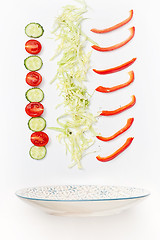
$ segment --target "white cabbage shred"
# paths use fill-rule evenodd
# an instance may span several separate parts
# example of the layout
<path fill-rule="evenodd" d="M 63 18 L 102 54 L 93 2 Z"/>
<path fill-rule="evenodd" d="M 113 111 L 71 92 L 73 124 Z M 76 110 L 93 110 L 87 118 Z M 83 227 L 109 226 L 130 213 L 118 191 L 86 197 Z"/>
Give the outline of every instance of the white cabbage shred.
<path fill-rule="evenodd" d="M 81 162 L 81 158 L 83 157 L 85 150 L 89 148 L 94 142 L 94 137 L 96 134 L 93 128 L 93 124 L 96 122 L 96 118 L 94 116 L 89 110 L 90 96 L 84 84 L 87 79 L 86 75 L 89 68 L 89 64 L 91 52 L 86 53 L 84 50 L 84 47 L 87 40 L 91 41 L 81 30 L 81 23 L 83 19 L 83 13 L 87 12 L 86 6 L 84 2 L 82 2 L 82 8 L 78 8 L 74 6 L 70 5 L 65 6 L 61 15 L 56 18 L 54 31 L 53 29 L 52 33 L 56 35 L 56 40 L 60 40 L 56 53 L 51 59 L 60 54 L 62 55 L 61 60 L 57 62 L 58 67 L 56 75 L 51 83 L 57 79 L 58 83 L 57 85 L 60 92 L 60 94 L 63 98 L 63 103 L 58 105 L 64 105 L 65 113 L 61 116 L 57 118 L 57 122 L 60 127 L 51 127 L 49 128 L 60 132 L 58 136 L 59 141 L 63 140 L 66 146 L 66 151 L 70 152 L 72 160 L 70 167 L 76 165 L 80 168 L 82 168 Z"/>

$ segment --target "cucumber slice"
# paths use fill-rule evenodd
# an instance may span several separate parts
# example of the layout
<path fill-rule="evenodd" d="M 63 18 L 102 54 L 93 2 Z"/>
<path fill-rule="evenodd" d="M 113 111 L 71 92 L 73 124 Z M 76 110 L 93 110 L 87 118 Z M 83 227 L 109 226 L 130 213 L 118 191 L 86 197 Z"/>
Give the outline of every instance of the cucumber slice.
<path fill-rule="evenodd" d="M 43 27 L 38 23 L 29 23 L 25 28 L 25 32 L 28 37 L 34 38 L 38 38 L 42 36 L 44 31 Z"/>
<path fill-rule="evenodd" d="M 41 102 L 43 100 L 44 96 L 44 95 L 43 91 L 39 88 L 33 88 L 29 89 L 25 94 L 26 98 L 29 102 Z"/>
<path fill-rule="evenodd" d="M 30 149 L 29 153 L 32 158 L 38 160 L 40 160 L 44 158 L 46 154 L 47 151 L 45 146 L 42 147 L 32 146 Z"/>
<path fill-rule="evenodd" d="M 24 64 L 27 70 L 32 71 L 36 71 L 40 69 L 41 69 L 41 68 L 43 64 L 42 59 L 38 56 L 30 56 L 28 57 L 24 60 Z"/>
<path fill-rule="evenodd" d="M 29 129 L 36 132 L 43 131 L 45 129 L 46 125 L 46 120 L 44 118 L 40 117 L 35 117 L 31 118 L 28 122 L 28 125 Z"/>

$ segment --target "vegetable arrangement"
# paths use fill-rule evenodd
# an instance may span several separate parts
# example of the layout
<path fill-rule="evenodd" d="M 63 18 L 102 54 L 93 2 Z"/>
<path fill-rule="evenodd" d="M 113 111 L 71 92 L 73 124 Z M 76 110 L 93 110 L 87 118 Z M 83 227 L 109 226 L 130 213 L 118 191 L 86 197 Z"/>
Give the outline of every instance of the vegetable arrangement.
<path fill-rule="evenodd" d="M 65 6 L 61 14 L 56 19 L 54 29 L 52 32 L 55 36 L 56 40 L 60 41 L 56 52 L 51 59 L 52 61 L 56 56 L 61 55 L 61 59 L 57 62 L 58 68 L 56 73 L 51 83 L 57 80 L 57 88 L 63 99 L 62 103 L 58 105 L 64 108 L 64 114 L 57 118 L 57 126 L 48 128 L 59 132 L 58 140 L 63 142 L 66 147 L 66 152 L 70 152 L 72 161 L 70 167 L 77 165 L 79 169 L 82 168 L 81 161 L 82 157 L 86 154 L 86 150 L 94 143 L 94 137 L 101 141 L 106 142 L 113 140 L 128 130 L 133 124 L 134 118 L 128 118 L 126 125 L 109 137 L 98 136 L 93 127 L 97 120 L 97 115 L 95 116 L 90 112 L 89 107 L 91 96 L 88 92 L 84 82 L 87 80 L 87 73 L 90 67 L 90 62 L 91 52 L 85 52 L 85 46 L 88 41 L 92 43 L 92 49 L 101 52 L 106 52 L 116 50 L 128 44 L 133 38 L 135 34 L 135 26 L 129 28 L 130 34 L 125 40 L 112 46 L 105 47 L 101 47 L 86 35 L 81 28 L 81 24 L 84 19 L 83 14 L 88 11 L 84 0 L 76 0 L 82 4 L 80 8 L 70 5 Z M 34 159 L 39 160 L 44 158 L 47 151 L 46 146 L 49 141 L 48 135 L 43 131 L 46 127 L 46 120 L 41 116 L 44 111 L 44 107 L 41 102 L 44 98 L 44 92 L 39 87 L 42 81 L 42 77 L 38 70 L 42 69 L 43 63 L 41 57 L 37 55 L 41 52 L 42 47 L 41 43 L 33 38 L 38 38 L 42 36 L 44 32 L 43 28 L 39 23 L 31 22 L 25 28 L 25 32 L 27 36 L 31 38 L 25 44 L 25 51 L 30 54 L 24 61 L 24 66 L 29 71 L 26 76 L 26 82 L 31 88 L 26 91 L 25 95 L 28 103 L 25 108 L 27 115 L 31 117 L 28 122 L 29 129 L 33 132 L 30 139 L 33 145 L 30 149 L 29 154 Z M 134 82 L 134 71 L 128 72 L 129 78 L 127 82 L 111 87 L 98 86 L 95 90 L 100 93 L 110 93 L 121 89 L 127 87 Z M 93 71 L 98 74 L 105 75 L 121 71 L 132 65 L 137 60 L 134 58 L 113 68 L 98 70 L 94 68 Z M 102 157 L 98 155 L 96 160 L 103 162 L 111 161 L 129 147 L 134 138 L 130 136 L 122 146 L 109 156 Z M 114 110 L 103 110 L 98 116 L 114 116 L 134 106 L 136 102 L 136 98 L 133 94 L 129 103 Z M 108 33 L 125 25 L 133 18 L 133 10 L 131 10 L 128 18 L 117 24 L 111 27 L 102 29 L 91 29 L 92 33 L 101 34 Z"/>
<path fill-rule="evenodd" d="M 84 84 L 86 80 L 86 75 L 89 68 L 89 64 L 91 53 L 85 53 L 84 48 L 86 41 L 93 43 L 92 48 L 100 52 L 106 52 L 115 50 L 122 47 L 131 41 L 135 34 L 135 26 L 129 29 L 130 33 L 129 37 L 120 43 L 109 47 L 101 47 L 83 33 L 81 29 L 81 23 L 84 19 L 82 15 L 87 11 L 85 2 L 80 0 L 78 1 L 83 4 L 81 9 L 71 5 L 64 6 L 62 13 L 56 18 L 54 30 L 52 32 L 60 43 L 55 54 L 51 59 L 52 61 L 57 55 L 61 55 L 61 59 L 57 63 L 58 67 L 57 72 L 51 83 L 57 80 L 57 88 L 63 98 L 63 102 L 57 106 L 64 107 L 64 114 L 57 118 L 57 122 L 58 126 L 48 128 L 59 132 L 58 139 L 66 144 L 66 151 L 71 153 L 72 161 L 71 168 L 77 164 L 78 168 L 82 168 L 81 159 L 84 155 L 85 150 L 89 148 L 94 143 L 93 136 L 96 136 L 99 140 L 107 142 L 116 138 L 129 129 L 133 125 L 134 118 L 129 118 L 125 126 L 110 137 L 106 137 L 98 136 L 94 130 L 93 125 L 96 121 L 96 117 L 89 110 L 90 96 Z M 108 93 L 116 91 L 129 86 L 134 80 L 134 71 L 128 72 L 130 78 L 127 82 L 110 88 L 100 86 L 96 88 L 96 91 L 103 93 Z M 113 68 L 101 70 L 93 69 L 94 72 L 98 74 L 109 74 L 121 71 L 132 65 L 136 61 L 136 57 L 126 62 Z M 112 154 L 106 157 L 97 156 L 96 159 L 102 162 L 107 162 L 113 159 L 129 147 L 133 140 L 131 136 L 121 147 Z M 117 109 L 111 111 L 105 110 L 102 111 L 99 116 L 112 116 L 120 113 L 132 107 L 136 102 L 136 98 L 133 94 L 131 102 Z M 110 32 L 128 23 L 133 18 L 133 10 L 131 10 L 128 18 L 121 22 L 111 27 L 100 30 L 96 29 L 91 29 L 91 31 L 98 34 Z"/>
<path fill-rule="evenodd" d="M 84 82 L 87 80 L 86 75 L 89 68 L 90 52 L 87 53 L 83 50 L 87 40 L 92 41 L 82 32 L 81 27 L 81 22 L 84 20 L 83 15 L 87 10 L 84 2 L 82 2 L 82 8 L 78 8 L 74 6 L 68 5 L 63 8 L 62 15 L 58 16 L 55 22 L 55 28 L 52 33 L 54 33 L 57 39 L 59 39 L 60 43 L 55 54 L 52 59 L 59 54 L 63 55 L 58 63 L 58 67 L 56 75 L 52 82 L 57 79 L 58 81 L 57 87 L 60 93 L 63 98 L 63 102 L 61 106 L 65 107 L 64 108 L 64 114 L 58 117 L 57 120 L 58 127 L 51 127 L 49 128 L 60 132 L 58 138 L 59 140 L 63 140 L 66 146 L 66 150 L 71 153 L 72 162 L 70 167 L 76 166 L 77 164 L 78 168 L 82 168 L 81 161 L 80 161 L 85 152 L 94 142 L 93 138 L 96 134 L 93 128 L 93 124 L 97 121 L 96 120 L 95 116 L 89 111 L 90 95 L 85 87 Z"/>
<path fill-rule="evenodd" d="M 96 45 L 91 46 L 93 49 L 102 52 L 112 51 L 114 50 L 122 47 L 132 40 L 131 39 L 135 36 L 135 27 L 133 27 L 129 29 L 130 31 L 130 35 L 127 39 L 122 42 L 110 47 L 107 47 L 103 48 Z M 96 159 L 102 162 L 107 162 L 112 160 L 120 154 L 126 149 L 129 147 L 132 142 L 134 138 L 130 136 L 126 141 L 120 148 L 110 155 L 105 157 L 97 156 Z M 128 73 L 130 77 L 129 81 L 123 84 L 118 85 L 111 88 L 107 88 L 102 86 L 96 87 L 96 91 L 104 93 L 109 93 L 121 89 L 130 85 L 134 80 L 134 73 L 135 72 L 131 71 Z M 125 69 L 130 66 L 135 62 L 136 58 L 133 58 L 133 59 L 127 62 L 115 67 L 108 69 L 103 70 L 99 70 L 93 69 L 94 72 L 98 74 L 109 74 L 113 73 L 118 72 Z M 112 116 L 120 113 L 134 106 L 136 102 L 136 98 L 133 94 L 131 102 L 126 105 L 119 108 L 111 111 L 105 110 L 100 113 L 101 116 Z M 130 128 L 134 120 L 134 118 L 129 118 L 126 125 L 124 127 L 114 134 L 112 136 L 108 137 L 97 136 L 97 139 L 101 140 L 106 142 L 114 139 L 126 131 Z M 114 30 L 124 25 L 130 21 L 132 19 L 133 15 L 133 10 L 130 11 L 130 16 L 126 19 L 120 23 L 117 24 L 112 27 L 101 30 L 95 29 L 91 29 L 92 32 L 97 33 L 106 33 Z"/>
<path fill-rule="evenodd" d="M 36 87 L 39 86 L 42 81 L 42 77 L 37 71 L 41 68 L 43 64 L 42 59 L 38 56 L 34 54 L 39 54 L 42 48 L 42 47 L 40 42 L 34 39 L 35 40 L 28 40 L 25 44 L 25 49 L 28 53 L 33 55 L 28 57 L 24 60 L 24 64 L 26 68 L 26 69 L 30 71 L 26 76 L 26 83 L 31 86 L 33 87 L 28 90 L 25 95 L 27 100 L 30 102 L 25 108 L 26 113 L 32 118 L 28 121 L 28 126 L 30 130 L 34 132 L 31 136 L 31 142 L 35 145 L 31 147 L 29 153 L 32 158 L 38 160 L 43 159 L 45 156 L 47 151 L 45 145 L 48 143 L 49 139 L 48 135 L 46 133 L 42 132 L 45 128 L 46 126 L 46 122 L 44 118 L 40 117 L 43 113 L 44 112 L 44 108 L 42 104 L 40 102 L 44 99 L 44 95 L 43 91 L 39 88 Z M 44 31 L 42 26 L 40 24 L 36 23 L 29 23 L 25 28 L 25 32 L 28 37 L 34 38 L 38 38 L 42 36 Z"/>

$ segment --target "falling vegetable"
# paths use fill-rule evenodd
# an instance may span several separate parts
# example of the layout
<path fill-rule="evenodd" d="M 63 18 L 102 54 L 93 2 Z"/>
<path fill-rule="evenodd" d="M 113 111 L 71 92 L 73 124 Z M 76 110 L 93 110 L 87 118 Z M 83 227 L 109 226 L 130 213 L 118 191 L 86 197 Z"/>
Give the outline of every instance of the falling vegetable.
<path fill-rule="evenodd" d="M 109 74 L 117 72 L 122 70 L 128 67 L 133 64 L 136 60 L 136 58 L 134 58 L 129 61 L 123 64 L 113 68 L 103 70 L 99 70 L 93 69 L 94 72 L 98 74 Z"/>
<path fill-rule="evenodd" d="M 44 32 L 44 30 L 42 26 L 38 23 L 32 22 L 33 23 L 29 23 L 25 28 L 25 32 L 28 37 L 34 38 L 38 38 L 42 36 Z"/>
<path fill-rule="evenodd" d="M 42 48 L 42 46 L 40 42 L 36 40 L 28 40 L 25 44 L 25 50 L 30 54 L 36 54 L 40 53 L 40 52 Z"/>
<path fill-rule="evenodd" d="M 95 89 L 96 91 L 104 93 L 109 93 L 115 91 L 116 91 L 125 87 L 129 86 L 134 80 L 134 73 L 135 72 L 132 71 L 128 72 L 128 73 L 130 77 L 129 81 L 127 81 L 127 82 L 110 88 L 100 86 Z"/>
<path fill-rule="evenodd" d="M 114 30 L 126 24 L 132 19 L 133 15 L 133 10 L 130 10 L 130 14 L 128 18 L 121 22 L 111 27 L 105 29 L 99 30 L 94 28 L 90 30 L 93 32 L 96 33 L 106 33 Z"/>
<path fill-rule="evenodd" d="M 117 150 L 112 154 L 106 157 L 102 157 L 98 155 L 96 158 L 98 158 L 96 159 L 102 162 L 107 162 L 112 160 L 120 154 L 126 149 L 129 147 L 132 142 L 134 138 L 133 137 L 129 137 L 131 138 L 128 138 L 124 144 L 125 145 L 123 145 Z"/>
<path fill-rule="evenodd" d="M 106 110 L 102 111 L 100 115 L 103 116 L 109 116 L 118 114 L 134 106 L 136 102 L 136 98 L 133 94 L 132 96 L 132 101 L 126 105 L 119 108 L 115 110 L 109 111 Z"/>
<path fill-rule="evenodd" d="M 32 71 L 28 73 L 27 72 L 26 79 L 26 83 L 31 86 L 35 87 L 39 85 L 40 85 L 40 84 L 42 81 L 42 76 L 37 72 Z"/>
<path fill-rule="evenodd" d="M 111 136 L 109 137 L 96 136 L 97 138 L 98 139 L 102 141 L 109 141 L 114 139 L 126 131 L 132 126 L 134 119 L 135 118 L 130 118 L 127 120 L 127 124 L 121 129 Z"/>
<path fill-rule="evenodd" d="M 70 152 L 72 160 L 70 167 L 76 165 L 80 168 L 82 168 L 81 163 L 81 158 L 83 157 L 84 153 L 94 142 L 93 136 L 96 135 L 93 128 L 93 124 L 97 121 L 93 114 L 89 111 L 90 95 L 87 91 L 84 83 L 87 79 L 86 75 L 89 68 L 89 64 L 91 52 L 86 53 L 84 49 L 87 40 L 92 41 L 81 31 L 81 22 L 84 20 L 83 15 L 87 10 L 84 2 L 80 1 L 82 4 L 82 8 L 77 8 L 76 6 L 68 5 L 64 7 L 61 15 L 56 18 L 55 27 L 53 31 L 57 38 L 60 42 L 58 46 L 57 51 L 52 59 L 57 55 L 61 54 L 61 59 L 57 62 L 58 67 L 56 75 L 51 83 L 55 80 L 58 80 L 57 87 L 63 99 L 62 105 L 64 108 L 64 114 L 57 118 L 57 124 L 61 127 L 50 127 L 48 128 L 59 132 L 58 139 L 63 141 L 66 147 L 66 151 Z"/>
<path fill-rule="evenodd" d="M 98 51 L 105 52 L 114 50 L 119 48 L 125 45 L 134 37 L 135 33 L 135 27 L 133 27 L 129 29 L 130 33 L 130 36 L 125 40 L 120 43 L 117 44 L 110 47 L 105 47 L 105 48 L 97 46 L 98 45 L 93 45 L 92 48 Z"/>
<path fill-rule="evenodd" d="M 48 136 L 45 132 L 39 131 L 40 132 L 35 132 L 31 134 L 31 142 L 36 146 L 41 147 L 47 145 L 48 141 L 49 141 L 49 137 Z"/>
<path fill-rule="evenodd" d="M 25 110 L 27 114 L 31 117 L 38 117 L 42 115 L 44 111 L 44 106 L 39 102 L 30 102 L 30 103 L 26 105 Z"/>

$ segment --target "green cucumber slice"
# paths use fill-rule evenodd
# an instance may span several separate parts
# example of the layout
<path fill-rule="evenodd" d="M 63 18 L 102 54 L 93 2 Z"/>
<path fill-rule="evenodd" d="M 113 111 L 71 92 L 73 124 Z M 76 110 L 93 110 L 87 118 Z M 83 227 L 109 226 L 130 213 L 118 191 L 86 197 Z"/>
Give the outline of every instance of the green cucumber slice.
<path fill-rule="evenodd" d="M 32 71 L 36 71 L 40 69 L 41 69 L 41 68 L 43 64 L 42 59 L 38 56 L 30 56 L 28 57 L 24 60 L 24 64 L 27 70 Z"/>
<path fill-rule="evenodd" d="M 45 146 L 41 147 L 36 146 L 32 146 L 30 149 L 29 153 L 32 158 L 38 160 L 40 160 L 44 158 L 46 154 L 47 151 Z"/>
<path fill-rule="evenodd" d="M 36 132 L 43 131 L 45 129 L 46 125 L 46 120 L 44 118 L 40 117 L 35 117 L 31 118 L 28 122 L 28 125 L 29 129 Z"/>
<path fill-rule="evenodd" d="M 44 92 L 39 88 L 33 88 L 29 89 L 25 94 L 26 98 L 29 102 L 41 102 L 43 100 L 44 96 Z"/>
<path fill-rule="evenodd" d="M 25 28 L 25 32 L 28 37 L 34 38 L 38 38 L 42 36 L 44 32 L 44 30 L 42 26 L 38 23 L 36 23 L 32 22 L 34 23 L 29 23 Z"/>

